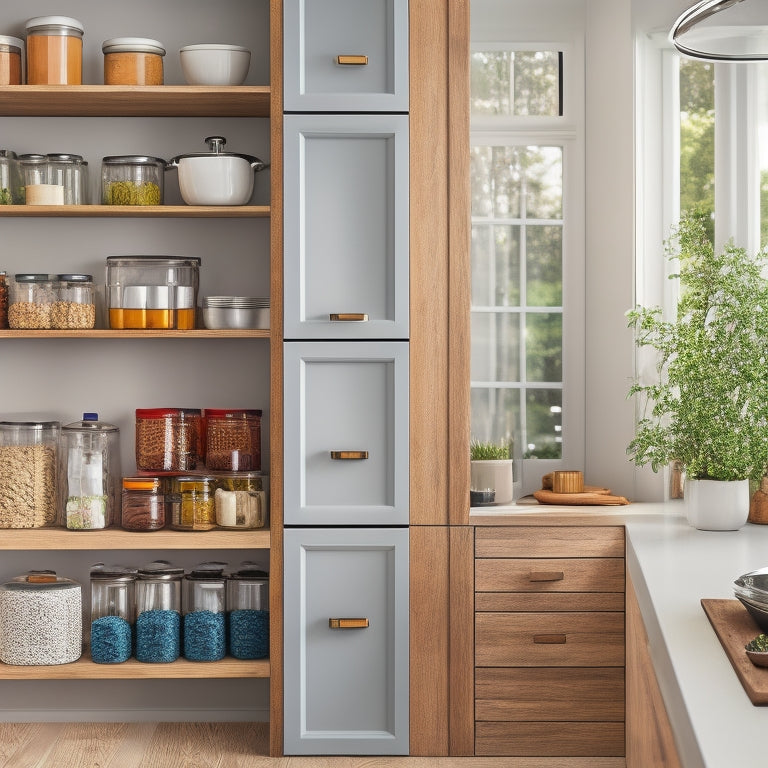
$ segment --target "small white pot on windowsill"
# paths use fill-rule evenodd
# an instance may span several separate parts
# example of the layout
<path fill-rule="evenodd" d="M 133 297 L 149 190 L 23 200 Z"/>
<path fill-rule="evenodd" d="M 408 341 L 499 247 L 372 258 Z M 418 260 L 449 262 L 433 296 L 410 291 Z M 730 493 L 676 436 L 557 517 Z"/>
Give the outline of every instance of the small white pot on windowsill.
<path fill-rule="evenodd" d="M 737 530 L 745 525 L 748 518 L 750 501 L 748 480 L 724 481 L 696 479 L 686 479 L 684 489 L 684 502 L 686 518 L 691 526 L 700 530 L 722 531 Z"/>
<path fill-rule="evenodd" d="M 513 472 L 513 459 L 504 460 L 474 460 L 470 462 L 470 487 L 471 505 L 476 506 L 511 503 L 514 499 Z"/>

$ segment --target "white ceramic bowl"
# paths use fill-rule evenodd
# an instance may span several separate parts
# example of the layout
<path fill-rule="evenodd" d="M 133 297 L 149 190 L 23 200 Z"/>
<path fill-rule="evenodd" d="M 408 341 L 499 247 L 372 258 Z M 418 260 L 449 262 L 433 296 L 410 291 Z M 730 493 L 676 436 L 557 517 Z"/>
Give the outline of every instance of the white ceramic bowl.
<path fill-rule="evenodd" d="M 243 85 L 249 70 L 251 54 L 250 50 L 242 46 L 219 44 L 196 44 L 180 48 L 180 61 L 182 72 L 188 85 Z"/>

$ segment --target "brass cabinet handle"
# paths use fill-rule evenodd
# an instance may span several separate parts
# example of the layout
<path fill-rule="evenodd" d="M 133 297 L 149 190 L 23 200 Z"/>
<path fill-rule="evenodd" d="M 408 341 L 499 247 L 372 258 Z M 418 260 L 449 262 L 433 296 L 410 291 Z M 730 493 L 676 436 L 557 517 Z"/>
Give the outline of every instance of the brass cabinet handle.
<path fill-rule="evenodd" d="M 563 633 L 549 633 L 547 634 L 537 634 L 533 636 L 533 642 L 536 644 L 566 644 L 566 635 Z"/>
<path fill-rule="evenodd" d="M 540 572 L 531 572 L 529 575 L 529 582 L 549 582 L 560 581 L 564 579 L 564 572 L 560 571 L 544 571 Z"/>
<path fill-rule="evenodd" d="M 367 55 L 352 55 L 349 54 L 345 55 L 337 55 L 337 63 L 340 65 L 368 65 L 368 59 Z"/>
<path fill-rule="evenodd" d="M 368 322 L 368 315 L 364 313 L 331 313 L 329 316 L 331 322 Z"/>
<path fill-rule="evenodd" d="M 359 629 L 368 628 L 369 624 L 368 618 L 329 618 L 329 628 L 334 629 Z"/>
<path fill-rule="evenodd" d="M 348 450 L 344 451 L 330 451 L 332 461 L 333 460 L 363 460 L 368 459 L 368 451 L 351 451 Z"/>

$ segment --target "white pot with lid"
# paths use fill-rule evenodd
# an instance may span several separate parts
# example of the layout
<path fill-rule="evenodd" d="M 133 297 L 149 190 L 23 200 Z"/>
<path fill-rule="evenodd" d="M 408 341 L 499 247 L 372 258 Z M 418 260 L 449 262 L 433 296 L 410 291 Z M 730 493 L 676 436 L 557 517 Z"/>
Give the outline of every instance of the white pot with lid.
<path fill-rule="evenodd" d="M 179 185 L 182 198 L 188 205 L 244 205 L 248 203 L 253 192 L 254 174 L 269 166 L 257 157 L 249 155 L 222 151 L 227 139 L 223 137 L 214 136 L 204 139 L 211 150 L 207 152 L 189 153 L 174 157 L 168 162 L 166 169 L 178 168 Z"/>

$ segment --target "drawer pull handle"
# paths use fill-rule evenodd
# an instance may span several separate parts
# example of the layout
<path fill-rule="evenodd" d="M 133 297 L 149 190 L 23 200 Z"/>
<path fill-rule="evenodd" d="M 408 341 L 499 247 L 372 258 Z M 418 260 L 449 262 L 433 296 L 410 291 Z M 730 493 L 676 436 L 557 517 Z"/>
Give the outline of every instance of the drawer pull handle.
<path fill-rule="evenodd" d="M 329 618 L 329 628 L 334 629 L 361 629 L 370 627 L 368 618 Z"/>
<path fill-rule="evenodd" d="M 533 642 L 536 644 L 566 644 L 566 634 L 550 633 L 548 634 L 537 634 L 533 636 Z"/>
<path fill-rule="evenodd" d="M 367 55 L 337 55 L 337 63 L 340 65 L 354 65 L 363 66 L 368 64 L 368 59 Z"/>
<path fill-rule="evenodd" d="M 368 322 L 368 315 L 364 313 L 331 313 L 329 316 L 331 322 Z"/>
<path fill-rule="evenodd" d="M 351 451 L 348 450 L 344 451 L 331 451 L 330 454 L 332 460 L 363 460 L 368 459 L 368 451 Z"/>
<path fill-rule="evenodd" d="M 531 572 L 529 576 L 529 582 L 549 582 L 560 581 L 564 579 L 564 572 L 560 571 L 545 571 L 541 572 Z"/>

